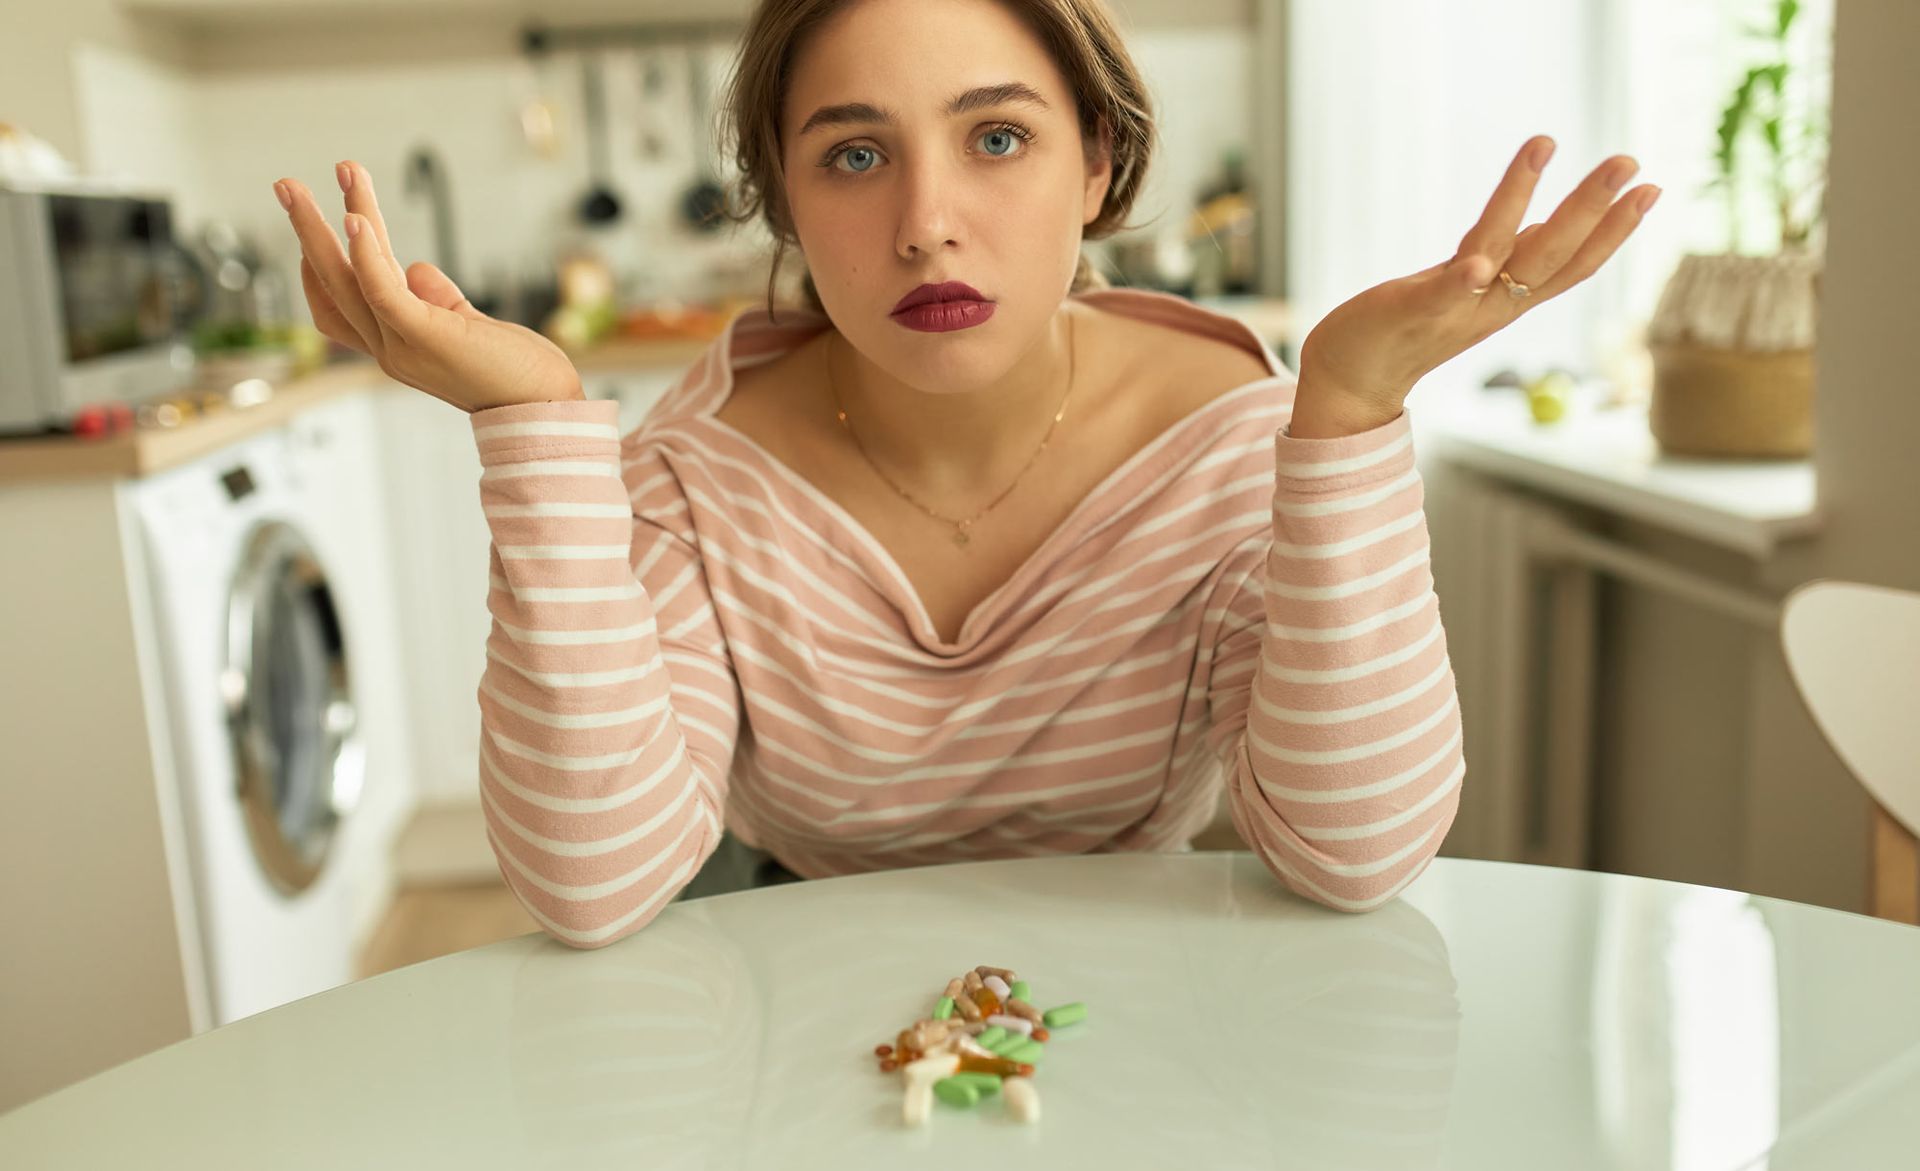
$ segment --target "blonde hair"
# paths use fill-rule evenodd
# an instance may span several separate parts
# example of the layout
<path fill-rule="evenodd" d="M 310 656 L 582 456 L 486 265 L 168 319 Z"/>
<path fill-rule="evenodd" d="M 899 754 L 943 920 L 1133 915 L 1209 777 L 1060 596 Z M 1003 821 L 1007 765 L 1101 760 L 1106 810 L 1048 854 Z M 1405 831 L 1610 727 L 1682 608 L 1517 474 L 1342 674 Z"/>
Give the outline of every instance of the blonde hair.
<path fill-rule="evenodd" d="M 1091 159 L 1105 138 L 1111 153 L 1112 177 L 1099 214 L 1084 230 L 1084 239 L 1102 239 L 1124 228 L 1142 186 L 1156 135 L 1148 91 L 1102 0 L 1000 0 L 1036 33 L 1074 93 L 1082 138 Z M 739 224 L 761 217 L 776 241 L 768 288 L 769 310 L 785 250 L 798 244 L 785 198 L 779 123 L 795 55 L 806 39 L 850 0 L 760 0 L 751 17 L 723 105 L 724 130 L 741 175 L 730 190 L 722 213 Z M 1106 286 L 1108 282 L 1082 253 L 1071 286 L 1074 291 Z M 824 311 L 809 273 L 801 283 L 808 306 Z"/>

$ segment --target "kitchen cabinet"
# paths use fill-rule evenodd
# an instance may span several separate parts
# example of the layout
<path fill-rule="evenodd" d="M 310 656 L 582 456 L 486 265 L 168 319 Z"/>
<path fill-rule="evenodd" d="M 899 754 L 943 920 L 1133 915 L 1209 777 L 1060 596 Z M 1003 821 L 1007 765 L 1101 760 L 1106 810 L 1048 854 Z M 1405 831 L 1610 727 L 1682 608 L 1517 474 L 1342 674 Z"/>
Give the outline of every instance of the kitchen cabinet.
<path fill-rule="evenodd" d="M 1748 890 L 1851 910 L 1861 909 L 1866 803 L 1800 705 L 1778 649 L 1779 599 L 1814 573 L 1812 552 L 1825 525 L 1808 461 L 1710 461 L 1663 457 L 1647 430 L 1645 408 L 1583 409 L 1553 427 L 1533 424 L 1521 394 L 1438 386 L 1423 388 L 1411 406 L 1427 489 L 1435 579 L 1461 694 L 1470 774 L 1448 853 L 1602 869 Z"/>

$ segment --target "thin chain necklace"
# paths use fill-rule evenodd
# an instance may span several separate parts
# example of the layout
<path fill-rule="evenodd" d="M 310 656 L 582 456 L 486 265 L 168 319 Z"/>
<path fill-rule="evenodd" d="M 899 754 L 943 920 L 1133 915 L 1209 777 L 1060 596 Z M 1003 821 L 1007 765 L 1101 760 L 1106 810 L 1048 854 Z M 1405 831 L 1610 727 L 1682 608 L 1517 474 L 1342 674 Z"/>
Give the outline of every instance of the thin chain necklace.
<path fill-rule="evenodd" d="M 931 517 L 954 528 L 953 542 L 962 548 L 970 543 L 969 529 L 1010 494 L 1045 449 L 1064 414 L 1073 386 L 1075 351 L 1075 330 L 1070 317 L 1068 321 L 1069 355 L 1067 387 L 1049 425 L 1038 446 L 1008 486 L 986 506 L 971 516 L 961 519 L 945 516 L 924 504 L 892 479 L 872 458 L 852 428 L 841 402 L 833 375 L 832 348 L 833 339 L 829 338 L 825 362 L 828 382 L 839 421 L 868 465 L 899 495 Z"/>

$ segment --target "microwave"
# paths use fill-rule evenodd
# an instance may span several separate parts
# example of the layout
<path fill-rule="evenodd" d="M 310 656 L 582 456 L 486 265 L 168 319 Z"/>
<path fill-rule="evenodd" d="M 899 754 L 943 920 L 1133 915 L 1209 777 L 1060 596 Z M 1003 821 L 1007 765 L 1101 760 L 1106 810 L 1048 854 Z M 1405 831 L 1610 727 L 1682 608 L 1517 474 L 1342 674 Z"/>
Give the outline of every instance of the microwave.
<path fill-rule="evenodd" d="M 98 181 L 64 178 L 53 180 L 0 180 L 0 433 L 29 434 L 63 429 L 84 407 L 132 403 L 177 391 L 194 380 L 195 358 L 177 309 L 180 248 L 174 240 L 171 205 L 165 194 Z"/>

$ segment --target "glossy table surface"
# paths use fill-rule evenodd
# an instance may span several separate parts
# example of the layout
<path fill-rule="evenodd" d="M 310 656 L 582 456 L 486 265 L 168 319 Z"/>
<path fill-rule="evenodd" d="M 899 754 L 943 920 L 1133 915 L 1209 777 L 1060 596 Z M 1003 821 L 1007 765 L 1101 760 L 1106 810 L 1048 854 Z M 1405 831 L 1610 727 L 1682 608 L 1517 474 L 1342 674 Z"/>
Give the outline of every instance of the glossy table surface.
<path fill-rule="evenodd" d="M 1247 854 L 1066 858 L 937 868 L 785 886 L 675 904 L 639 935 L 590 953 L 531 936 L 436 960 L 304 1000 L 160 1051 L 0 1117 L 0 1165 L 9 1168 L 445 1168 L 1182 1167 L 1787 1169 L 1913 1166 L 1920 1161 L 1920 929 L 1717 889 L 1571 871 L 1440 859 L 1397 901 L 1360 917 L 1330 912 L 1290 896 Z M 928 1009 L 950 976 L 979 963 L 1016 968 L 1043 1005 L 1084 1000 L 1090 1019 L 1054 1034 L 1039 1073 L 1043 1119 L 1023 1127 L 995 1099 L 970 1112 L 940 1105 L 924 1130 L 901 1125 L 898 1079 L 877 1073 L 871 1048 Z"/>

